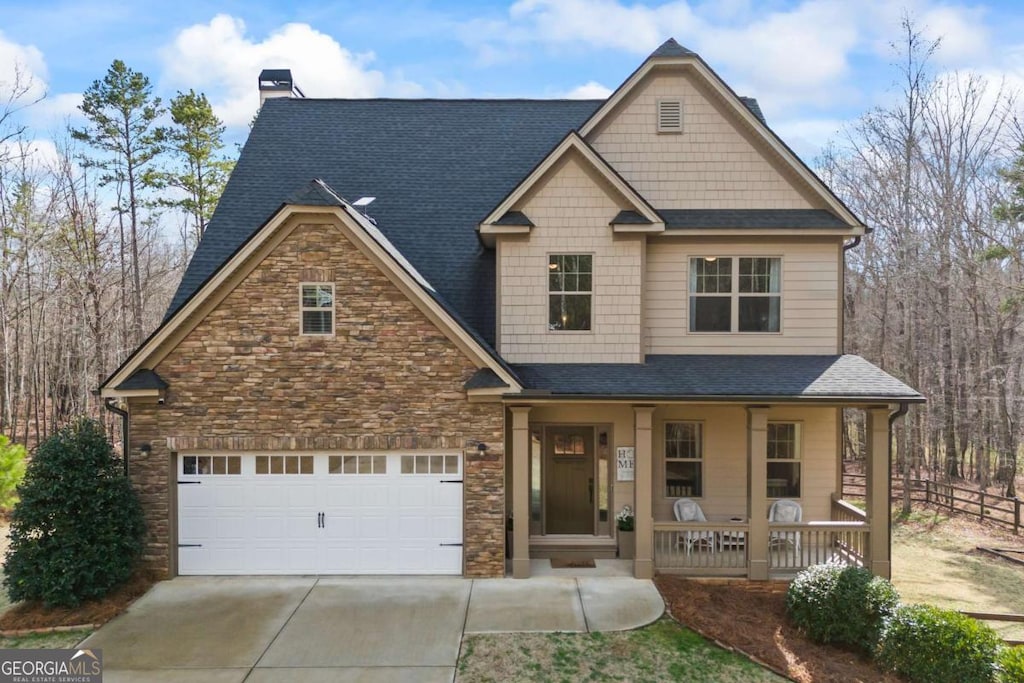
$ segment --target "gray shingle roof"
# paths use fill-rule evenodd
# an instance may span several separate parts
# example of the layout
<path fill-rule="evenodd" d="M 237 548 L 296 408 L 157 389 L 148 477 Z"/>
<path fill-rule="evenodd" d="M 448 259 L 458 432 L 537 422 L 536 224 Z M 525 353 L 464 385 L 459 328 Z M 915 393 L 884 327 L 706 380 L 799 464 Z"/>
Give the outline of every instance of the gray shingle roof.
<path fill-rule="evenodd" d="M 153 389 L 160 390 L 167 389 L 168 385 L 155 371 L 148 369 L 143 369 L 135 372 L 127 379 L 115 388 L 117 390 L 149 390 Z"/>
<path fill-rule="evenodd" d="M 617 224 L 624 225 L 628 224 L 649 225 L 653 222 L 636 211 L 628 210 L 622 210 L 609 222 L 612 224 Z"/>
<path fill-rule="evenodd" d="M 522 211 L 508 211 L 496 221 L 493 223 L 496 225 L 519 226 L 534 227 L 533 223 Z"/>
<path fill-rule="evenodd" d="M 920 402 L 925 400 L 918 392 L 860 357 L 851 355 L 649 355 L 644 364 L 513 364 L 512 368 L 527 390 L 565 396 L 619 397 L 642 399 L 688 398 L 713 400 L 731 398 L 755 400 L 792 399 Z"/>
<path fill-rule="evenodd" d="M 696 56 L 696 53 L 682 46 L 673 38 L 669 38 L 656 49 L 648 58 L 669 57 L 673 57 Z"/>
<path fill-rule="evenodd" d="M 475 389 L 496 388 L 508 387 L 508 384 L 502 380 L 494 371 L 489 368 L 482 368 L 478 370 L 464 383 L 463 388 L 467 390 Z"/>
<path fill-rule="evenodd" d="M 347 200 L 369 195 L 378 197 L 368 211 L 385 234 L 471 327 L 493 344 L 494 329 L 494 251 L 482 249 L 475 230 L 478 223 L 568 132 L 581 125 L 601 103 L 597 100 L 332 100 L 278 98 L 267 101 L 255 123 L 215 213 L 168 309 L 169 318 L 295 191 L 320 177 Z"/>
<path fill-rule="evenodd" d="M 745 229 L 795 228 L 800 229 L 828 228 L 849 229 L 849 225 L 829 211 L 818 209 L 758 209 L 744 210 L 722 209 L 663 209 L 659 211 L 665 221 L 666 229 L 698 229 L 702 228 Z"/>

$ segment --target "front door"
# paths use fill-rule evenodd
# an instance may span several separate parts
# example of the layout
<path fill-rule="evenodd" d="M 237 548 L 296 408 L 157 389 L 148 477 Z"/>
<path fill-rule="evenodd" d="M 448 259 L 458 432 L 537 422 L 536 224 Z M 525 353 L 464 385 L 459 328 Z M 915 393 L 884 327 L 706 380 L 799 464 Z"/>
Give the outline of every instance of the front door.
<path fill-rule="evenodd" d="M 547 456 L 545 490 L 546 518 L 546 534 L 593 534 L 595 489 L 594 474 L 594 427 L 547 427 L 545 450 Z"/>

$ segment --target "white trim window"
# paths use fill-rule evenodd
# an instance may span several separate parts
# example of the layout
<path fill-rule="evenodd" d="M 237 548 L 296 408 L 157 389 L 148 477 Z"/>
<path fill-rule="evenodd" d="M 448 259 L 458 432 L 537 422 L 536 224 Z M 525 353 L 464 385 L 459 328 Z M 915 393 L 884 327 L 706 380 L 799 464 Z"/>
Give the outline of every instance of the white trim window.
<path fill-rule="evenodd" d="M 302 335 L 333 335 L 335 331 L 334 324 L 335 317 L 334 312 L 335 290 L 333 283 L 302 283 L 300 287 L 300 323 Z"/>
<path fill-rule="evenodd" d="M 778 257 L 727 257 L 710 255 L 690 258 L 689 287 L 689 331 L 701 333 L 778 333 L 781 329 L 781 282 L 782 260 Z"/>
<path fill-rule="evenodd" d="M 549 319 L 548 328 L 551 331 L 588 331 L 592 329 L 592 312 L 593 256 L 589 254 L 550 254 L 548 268 Z"/>
<path fill-rule="evenodd" d="M 801 424 L 792 422 L 768 422 L 767 427 L 767 497 L 772 498 L 799 498 L 801 494 Z"/>
<path fill-rule="evenodd" d="M 665 422 L 665 496 L 669 498 L 690 497 L 703 497 L 703 434 L 702 423 L 691 421 Z"/>

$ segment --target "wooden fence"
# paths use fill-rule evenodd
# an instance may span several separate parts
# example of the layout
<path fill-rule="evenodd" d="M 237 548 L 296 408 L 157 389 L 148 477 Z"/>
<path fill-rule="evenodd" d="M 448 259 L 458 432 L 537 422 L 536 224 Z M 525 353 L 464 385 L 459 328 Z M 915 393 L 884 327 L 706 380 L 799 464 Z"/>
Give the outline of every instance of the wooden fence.
<path fill-rule="evenodd" d="M 910 497 L 913 502 L 927 503 L 969 515 L 1011 530 L 1016 534 L 1021 534 L 1022 521 L 1021 510 L 1023 501 L 1018 497 L 1011 498 L 955 485 L 928 480 L 910 479 Z M 843 497 L 864 497 L 866 484 L 866 475 L 854 473 L 843 473 Z M 894 476 L 892 482 L 892 498 L 895 502 L 903 499 L 903 478 Z"/>

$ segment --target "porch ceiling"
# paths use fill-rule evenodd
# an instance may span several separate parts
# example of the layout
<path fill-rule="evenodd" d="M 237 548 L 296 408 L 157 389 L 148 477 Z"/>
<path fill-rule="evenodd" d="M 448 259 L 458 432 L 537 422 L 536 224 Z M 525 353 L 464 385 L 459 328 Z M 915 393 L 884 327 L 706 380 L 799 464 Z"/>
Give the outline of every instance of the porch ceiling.
<path fill-rule="evenodd" d="M 650 400 L 655 399 L 728 401 L 789 401 L 863 403 L 894 402 L 924 402 L 925 398 L 915 390 L 859 356 L 848 355 L 648 355 L 643 364 L 571 363 L 545 364 L 515 364 L 511 367 L 522 382 L 526 394 L 556 397 L 577 398 Z"/>

